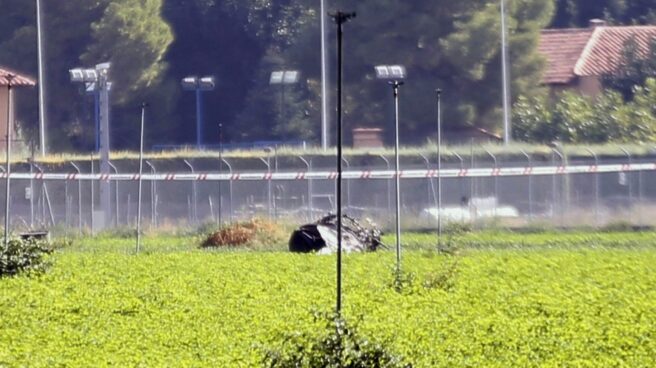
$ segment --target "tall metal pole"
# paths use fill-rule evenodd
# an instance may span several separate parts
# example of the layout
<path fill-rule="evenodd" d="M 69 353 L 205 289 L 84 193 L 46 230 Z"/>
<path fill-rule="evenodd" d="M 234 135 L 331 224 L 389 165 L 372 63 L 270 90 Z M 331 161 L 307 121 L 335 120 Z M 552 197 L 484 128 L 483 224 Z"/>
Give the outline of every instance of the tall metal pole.
<path fill-rule="evenodd" d="M 438 242 L 438 250 L 441 246 L 442 230 L 442 195 L 441 154 L 442 135 L 441 120 L 441 89 L 436 89 L 437 99 L 437 154 L 438 184 L 437 210 L 438 216 L 437 230 Z"/>
<path fill-rule="evenodd" d="M 197 123 L 196 121 L 197 139 L 197 149 L 201 150 L 202 138 L 202 93 L 199 87 L 196 90 L 196 115 Z"/>
<path fill-rule="evenodd" d="M 136 246 L 136 252 L 139 253 L 141 246 L 141 224 L 142 192 L 142 184 L 143 162 L 144 131 L 145 115 L 146 103 L 142 103 L 141 108 L 141 117 L 140 140 L 139 167 L 138 186 L 138 198 L 137 223 Z"/>
<path fill-rule="evenodd" d="M 100 89 L 100 143 L 100 174 L 110 174 L 109 160 L 110 144 L 109 124 L 110 116 L 110 109 L 109 92 L 110 88 L 109 73 L 109 66 L 102 64 L 95 67 L 98 71 L 98 81 Z M 101 226 L 103 229 L 112 218 L 111 191 L 110 182 L 106 180 L 99 182 L 99 192 L 101 209 L 104 215 L 103 221 Z"/>
<path fill-rule="evenodd" d="M 392 81 L 391 83 L 393 90 L 395 109 L 395 147 L 394 151 L 395 155 L 395 221 L 396 243 L 396 270 L 398 276 L 401 270 L 401 219 L 400 208 L 401 204 L 400 193 L 400 169 L 399 146 L 399 87 L 404 83 L 401 81 Z"/>
<path fill-rule="evenodd" d="M 322 113 L 321 130 L 322 148 L 324 151 L 328 149 L 329 144 L 328 121 L 328 89 L 327 64 L 326 17 L 325 0 L 320 0 L 320 16 L 321 38 L 321 78 L 322 82 L 321 90 L 322 97 L 321 106 Z"/>
<path fill-rule="evenodd" d="M 8 96 L 7 97 L 7 109 L 6 132 L 6 180 L 5 182 L 6 186 L 5 209 L 4 238 L 4 244 L 6 248 L 9 242 L 10 222 L 9 218 L 10 214 L 10 186 L 11 164 L 11 141 L 12 137 L 11 133 L 12 123 L 12 83 L 15 76 L 10 74 L 6 77 L 7 81 Z"/>
<path fill-rule="evenodd" d="M 336 311 L 338 315 L 341 314 L 342 304 L 342 202 L 342 148 L 343 139 L 342 134 L 342 101 L 343 67 L 343 24 L 350 19 L 355 17 L 356 13 L 345 13 L 338 10 L 335 14 L 331 15 L 337 25 L 337 119 L 337 176 L 336 194 L 337 214 L 337 242 L 338 246 L 337 255 L 337 290 Z"/>
<path fill-rule="evenodd" d="M 222 196 L 222 182 L 221 179 L 218 183 L 218 195 L 219 199 L 218 208 L 218 224 L 220 228 L 222 225 L 222 203 L 223 205 Z M 221 174 L 221 165 L 223 157 L 223 124 L 219 122 L 219 174 Z"/>
<path fill-rule="evenodd" d="M 38 57 L 38 75 L 39 81 L 38 85 L 39 105 L 39 143 L 41 156 L 45 156 L 47 152 L 46 141 L 46 133 L 45 129 L 46 121 L 45 81 L 43 40 L 42 37 L 42 31 L 41 0 L 36 0 L 37 37 Z"/>
<path fill-rule="evenodd" d="M 502 47 L 501 51 L 502 61 L 502 74 L 503 106 L 504 128 L 504 144 L 506 145 L 510 144 L 512 140 L 511 123 L 510 121 L 511 117 L 510 94 L 509 78 L 507 33 L 505 0 L 501 0 L 501 25 Z"/>

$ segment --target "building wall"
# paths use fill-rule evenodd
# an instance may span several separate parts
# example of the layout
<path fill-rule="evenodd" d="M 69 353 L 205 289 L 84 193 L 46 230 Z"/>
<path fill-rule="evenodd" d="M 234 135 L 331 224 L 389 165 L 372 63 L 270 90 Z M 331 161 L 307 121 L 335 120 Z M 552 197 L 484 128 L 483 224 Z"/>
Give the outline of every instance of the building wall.
<path fill-rule="evenodd" d="M 579 78 L 578 89 L 581 94 L 585 96 L 597 96 L 601 94 L 603 90 L 603 87 L 601 82 L 601 78 L 597 76 L 584 76 Z"/>

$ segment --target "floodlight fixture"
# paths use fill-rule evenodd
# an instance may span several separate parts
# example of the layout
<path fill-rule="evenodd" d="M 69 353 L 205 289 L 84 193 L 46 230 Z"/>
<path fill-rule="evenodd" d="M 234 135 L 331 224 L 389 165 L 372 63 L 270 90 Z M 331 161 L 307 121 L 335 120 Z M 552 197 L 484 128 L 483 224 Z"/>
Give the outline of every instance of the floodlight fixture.
<path fill-rule="evenodd" d="M 76 83 L 84 83 L 84 92 L 94 96 L 94 114 L 96 130 L 96 150 L 100 152 L 100 169 L 101 173 L 106 174 L 110 172 L 109 155 L 110 144 L 109 137 L 110 99 L 109 94 L 111 87 L 111 83 L 109 79 L 111 63 L 106 62 L 95 65 L 93 68 L 74 68 L 69 70 L 71 82 Z M 104 213 L 104 221 L 111 219 L 112 214 L 111 207 L 111 199 L 109 182 L 102 182 L 100 185 L 100 199 L 101 207 Z"/>
<path fill-rule="evenodd" d="M 270 84 L 274 85 L 279 84 L 294 84 L 299 82 L 300 76 L 300 72 L 296 70 L 280 70 L 278 71 L 272 71 L 270 78 Z"/>
<path fill-rule="evenodd" d="M 107 73 L 110 69 L 111 67 L 111 63 L 109 62 L 104 62 L 106 63 L 101 63 L 96 65 L 96 70 Z"/>
<path fill-rule="evenodd" d="M 198 80 L 198 88 L 204 91 L 209 91 L 214 90 L 215 86 L 215 80 L 213 76 L 205 76 L 207 77 L 203 77 Z"/>
<path fill-rule="evenodd" d="M 378 79 L 389 80 L 400 80 L 405 79 L 407 75 L 405 66 L 399 65 L 379 65 L 375 66 L 376 76 Z"/>
<path fill-rule="evenodd" d="M 206 76 L 202 77 L 194 76 L 188 76 L 182 79 L 181 84 L 184 91 L 194 91 L 196 94 L 196 119 L 197 141 L 197 148 L 200 149 L 203 141 L 203 115 L 202 96 L 202 92 L 211 91 L 215 89 L 215 80 L 214 76 Z"/>
<path fill-rule="evenodd" d="M 197 89 L 198 83 L 198 78 L 195 76 L 190 76 L 182 79 L 182 85 L 183 89 L 189 91 L 193 91 Z"/>

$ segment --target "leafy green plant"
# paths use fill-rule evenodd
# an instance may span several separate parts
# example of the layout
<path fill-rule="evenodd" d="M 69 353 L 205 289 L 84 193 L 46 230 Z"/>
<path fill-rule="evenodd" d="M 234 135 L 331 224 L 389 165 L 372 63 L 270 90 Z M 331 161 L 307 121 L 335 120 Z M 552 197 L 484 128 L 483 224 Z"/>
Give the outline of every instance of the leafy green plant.
<path fill-rule="evenodd" d="M 45 256 L 53 252 L 46 242 L 32 238 L 23 239 L 19 238 L 11 238 L 6 246 L 4 243 L 0 245 L 0 277 L 5 276 L 13 276 L 23 272 L 43 272 L 48 265 Z"/>
<path fill-rule="evenodd" d="M 303 367 L 310 368 L 411 368 L 412 364 L 405 362 L 404 359 L 391 353 L 384 345 L 372 342 L 361 336 L 356 325 L 349 325 L 345 319 L 334 313 L 317 313 L 314 318 L 325 321 L 324 328 L 321 334 L 308 333 L 306 332 L 286 334 L 281 337 L 282 342 L 279 347 L 266 352 L 264 360 L 264 366 L 271 368 Z"/>

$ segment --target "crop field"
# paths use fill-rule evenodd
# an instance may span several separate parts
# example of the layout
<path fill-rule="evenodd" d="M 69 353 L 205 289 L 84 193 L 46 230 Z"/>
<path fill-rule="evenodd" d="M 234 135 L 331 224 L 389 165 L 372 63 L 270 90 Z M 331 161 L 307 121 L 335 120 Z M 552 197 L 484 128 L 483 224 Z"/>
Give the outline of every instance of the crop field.
<path fill-rule="evenodd" d="M 349 254 L 344 257 L 344 314 L 368 339 L 382 344 L 417 367 L 569 367 L 656 367 L 656 233 L 615 233 L 527 234 L 489 233 L 452 236 L 445 240 L 453 251 L 448 254 L 434 252 L 434 235 L 408 234 L 404 238 L 402 289 L 393 288 L 395 253 L 388 251 L 366 254 Z M 51 268 L 43 275 L 0 278 L 0 367 L 138 366 L 261 367 L 265 351 L 279 343 L 282 334 L 316 331 L 319 324 L 312 315 L 332 310 L 335 300 L 335 256 L 286 254 L 283 244 L 257 250 L 199 250 L 198 239 L 186 237 L 146 237 L 143 252 L 134 255 L 132 239 L 103 238 L 79 240 L 51 255 Z"/>

